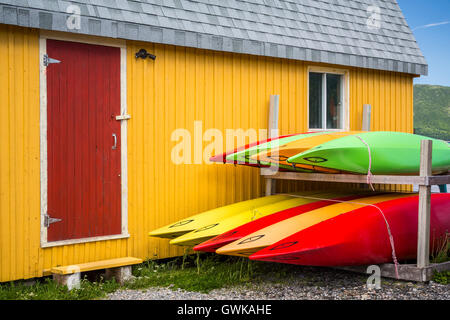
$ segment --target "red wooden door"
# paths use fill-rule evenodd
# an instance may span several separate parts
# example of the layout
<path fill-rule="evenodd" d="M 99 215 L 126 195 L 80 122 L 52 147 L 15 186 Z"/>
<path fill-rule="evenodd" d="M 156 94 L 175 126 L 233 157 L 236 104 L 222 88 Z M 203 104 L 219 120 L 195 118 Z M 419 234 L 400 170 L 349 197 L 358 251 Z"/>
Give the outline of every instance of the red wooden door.
<path fill-rule="evenodd" d="M 120 122 L 114 118 L 120 114 L 120 48 L 53 40 L 47 40 L 47 54 L 49 58 L 59 60 L 61 63 L 51 63 L 46 67 L 47 83 L 47 134 L 48 216 L 62 220 L 49 225 L 47 231 L 47 241 L 53 241 L 121 234 L 121 165 Z"/>

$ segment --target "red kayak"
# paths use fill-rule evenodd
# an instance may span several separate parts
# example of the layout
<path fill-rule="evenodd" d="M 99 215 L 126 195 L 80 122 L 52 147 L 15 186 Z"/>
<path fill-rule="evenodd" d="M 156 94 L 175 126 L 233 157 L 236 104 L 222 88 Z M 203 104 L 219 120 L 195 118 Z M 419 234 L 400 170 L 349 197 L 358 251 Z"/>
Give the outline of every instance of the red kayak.
<path fill-rule="evenodd" d="M 269 142 L 273 140 L 279 139 L 295 135 L 296 134 L 288 134 L 290 135 L 286 135 L 273 138 L 265 139 L 267 140 L 258 141 L 239 147 L 231 151 L 228 151 L 222 154 L 217 155 L 210 157 L 209 161 L 214 162 L 218 162 L 236 164 L 239 162 L 235 161 L 227 160 L 226 157 L 231 154 L 242 151 L 249 148 L 265 143 Z M 246 165 L 253 166 L 259 166 L 256 164 L 251 164 L 247 163 Z"/>
<path fill-rule="evenodd" d="M 331 201 L 323 200 L 322 200 L 288 209 L 266 216 L 245 224 L 238 227 L 202 243 L 192 248 L 197 251 L 210 252 L 214 252 L 219 248 L 266 227 L 278 222 L 301 214 L 307 212 L 336 203 Z M 333 196 L 331 193 L 329 199 L 334 199 L 348 201 L 362 197 L 360 195 L 342 196 L 341 198 L 336 192 Z M 319 198 L 326 198 L 323 192 L 316 195 Z M 375 196 L 378 193 L 374 193 Z"/>
<path fill-rule="evenodd" d="M 251 260 L 260 260 L 312 266 L 343 266 L 376 264 L 393 262 L 392 248 L 386 222 L 378 209 L 372 206 L 367 206 L 332 218 L 290 236 L 250 256 Z M 412 196 L 383 202 L 377 205 L 382 211 L 389 225 L 394 244 L 395 254 L 397 260 L 415 259 L 417 255 L 418 196 Z M 434 249 L 439 247 L 438 243 L 443 240 L 450 228 L 450 194 L 432 194 L 431 198 L 430 237 L 430 253 Z"/>

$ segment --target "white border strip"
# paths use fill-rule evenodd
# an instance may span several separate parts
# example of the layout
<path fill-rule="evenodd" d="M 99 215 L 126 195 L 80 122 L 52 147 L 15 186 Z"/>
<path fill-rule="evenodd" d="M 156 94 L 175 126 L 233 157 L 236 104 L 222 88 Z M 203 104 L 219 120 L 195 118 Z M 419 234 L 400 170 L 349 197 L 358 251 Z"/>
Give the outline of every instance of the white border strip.
<path fill-rule="evenodd" d="M 121 189 L 122 221 L 122 234 L 128 234 L 128 193 L 127 164 L 127 119 L 123 119 L 125 120 L 121 120 Z M 121 115 L 127 115 L 127 64 L 126 47 L 120 47 L 121 55 L 120 77 L 121 95 Z"/>
<path fill-rule="evenodd" d="M 47 229 L 44 223 L 47 210 L 47 201 L 48 197 L 47 192 L 47 111 L 47 87 L 46 68 L 43 64 L 43 57 L 46 52 L 46 39 L 41 37 L 39 40 L 39 58 L 40 80 L 40 190 L 41 212 L 40 210 L 41 224 L 40 232 L 41 238 L 41 246 L 47 242 Z"/>

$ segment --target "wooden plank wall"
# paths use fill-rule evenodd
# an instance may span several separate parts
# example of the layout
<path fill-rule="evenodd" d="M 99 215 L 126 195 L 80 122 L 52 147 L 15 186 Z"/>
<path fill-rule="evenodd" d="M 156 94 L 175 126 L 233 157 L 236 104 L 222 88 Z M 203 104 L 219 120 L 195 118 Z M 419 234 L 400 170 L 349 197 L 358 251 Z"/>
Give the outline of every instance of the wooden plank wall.
<path fill-rule="evenodd" d="M 129 42 L 127 46 L 127 72 L 128 110 L 132 117 L 128 124 L 128 159 L 129 203 L 128 214 L 130 238 L 40 249 L 39 104 L 39 33 L 35 30 L 0 25 L 0 35 L 0 151 L 0 281 L 5 281 L 42 276 L 44 270 L 55 266 L 128 256 L 143 258 L 168 257 L 181 254 L 182 250 L 168 245 L 168 241 L 149 238 L 147 234 L 151 230 L 187 216 L 220 206 L 263 195 L 263 186 L 258 171 L 253 168 L 215 164 L 174 164 L 170 161 L 171 151 L 177 142 L 171 141 L 171 133 L 178 128 L 186 128 L 194 135 L 194 120 L 202 121 L 204 131 L 213 127 L 223 132 L 228 129 L 266 128 L 270 94 L 280 94 L 280 134 L 307 131 L 307 63 L 295 61 L 145 43 Z M 412 132 L 412 76 L 379 71 L 350 69 L 350 130 L 361 130 L 362 104 L 372 104 L 372 130 L 390 130 Z M 280 190 L 327 188 L 331 186 L 315 183 L 296 184 L 278 183 Z M 141 47 L 157 56 L 156 61 L 137 59 L 133 56 Z"/>
<path fill-rule="evenodd" d="M 256 129 L 267 128 L 269 103 L 269 95 L 280 94 L 280 135 L 307 131 L 307 62 L 286 60 L 146 43 L 129 43 L 128 48 L 128 109 L 134 120 L 129 122 L 129 192 L 130 226 L 134 226 L 131 242 L 132 252 L 137 256 L 164 257 L 182 254 L 175 246 L 168 246 L 168 241 L 154 238 L 147 240 L 147 231 L 209 209 L 258 196 L 263 194 L 262 181 L 256 169 L 247 167 L 218 164 L 196 164 L 174 165 L 170 160 L 170 152 L 177 142 L 171 142 L 171 133 L 178 128 L 187 128 L 194 137 L 194 120 L 200 120 L 203 124 L 203 129 L 216 128 L 223 132 L 228 128 Z M 361 130 L 363 104 L 373 105 L 372 130 L 386 130 L 412 132 L 412 76 L 380 71 L 350 69 L 350 130 Z M 296 189 L 330 188 L 342 188 L 340 184 L 278 182 L 278 191 L 288 191 Z M 133 54 L 142 48 L 156 55 L 156 61 L 135 59 Z"/>

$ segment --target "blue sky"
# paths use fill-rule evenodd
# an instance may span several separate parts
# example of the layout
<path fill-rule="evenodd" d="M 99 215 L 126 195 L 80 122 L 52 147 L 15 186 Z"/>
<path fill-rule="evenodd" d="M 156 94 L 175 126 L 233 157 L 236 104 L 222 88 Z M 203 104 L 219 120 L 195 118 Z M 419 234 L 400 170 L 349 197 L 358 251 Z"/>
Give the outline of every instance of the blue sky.
<path fill-rule="evenodd" d="M 397 0 L 410 27 L 413 31 L 418 44 L 428 63 L 429 67 L 429 75 L 420 77 L 415 79 L 415 83 L 450 86 L 450 0 Z"/>

